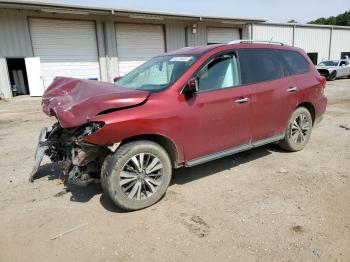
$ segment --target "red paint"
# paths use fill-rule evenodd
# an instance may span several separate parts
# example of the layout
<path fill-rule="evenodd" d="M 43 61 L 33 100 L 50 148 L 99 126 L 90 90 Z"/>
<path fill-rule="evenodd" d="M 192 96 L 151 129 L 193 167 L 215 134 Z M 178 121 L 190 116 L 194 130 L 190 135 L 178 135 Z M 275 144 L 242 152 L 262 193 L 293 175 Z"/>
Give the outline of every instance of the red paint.
<path fill-rule="evenodd" d="M 71 127 L 85 123 L 87 117 L 92 121 L 102 121 L 106 124 L 95 133 L 85 138 L 86 142 L 101 145 L 109 145 L 134 136 L 149 134 L 155 134 L 163 136 L 173 142 L 177 149 L 179 163 L 212 153 L 266 138 L 283 133 L 287 122 L 294 109 L 301 103 L 309 103 L 314 107 L 316 118 L 320 117 L 325 111 L 327 100 L 321 91 L 325 86 L 325 79 L 320 77 L 310 60 L 310 71 L 305 74 L 290 76 L 277 80 L 231 88 L 198 93 L 186 98 L 181 92 L 186 83 L 201 66 L 212 56 L 220 52 L 228 50 L 236 50 L 240 48 L 268 48 L 293 50 L 299 52 L 309 61 L 306 55 L 302 50 L 290 47 L 265 44 L 236 44 L 232 45 L 216 45 L 191 49 L 179 50 L 169 54 L 196 54 L 201 56 L 174 84 L 164 91 L 153 93 L 122 88 L 110 84 L 88 81 L 58 78 L 45 93 L 43 100 L 43 110 L 51 116 L 50 106 L 63 127 Z M 138 104 L 142 105 L 101 115 L 96 114 L 107 109 L 132 106 Z M 237 104 L 232 101 L 246 96 L 250 99 L 249 103 Z M 299 87 L 298 92 L 288 93 L 286 89 L 295 85 Z"/>

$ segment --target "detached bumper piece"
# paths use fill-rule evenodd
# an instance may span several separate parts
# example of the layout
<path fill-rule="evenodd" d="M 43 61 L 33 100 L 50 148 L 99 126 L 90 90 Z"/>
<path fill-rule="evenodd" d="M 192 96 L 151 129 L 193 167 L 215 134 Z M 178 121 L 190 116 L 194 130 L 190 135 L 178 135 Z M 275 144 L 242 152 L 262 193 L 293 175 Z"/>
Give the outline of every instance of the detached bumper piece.
<path fill-rule="evenodd" d="M 29 179 L 32 183 L 34 180 L 34 176 L 37 172 L 45 154 L 50 158 L 52 162 L 58 163 L 64 174 L 67 178 L 65 182 L 79 186 L 85 186 L 100 178 L 100 172 L 102 164 L 105 158 L 111 151 L 106 147 L 88 144 L 83 142 L 83 138 L 99 129 L 103 124 L 93 123 L 76 128 L 64 129 L 57 123 L 53 125 L 51 132 L 46 129 L 48 128 L 43 128 L 40 134 L 38 143 L 34 159 L 34 165 Z"/>
<path fill-rule="evenodd" d="M 42 129 L 40 133 L 38 142 L 34 158 L 34 165 L 30 175 L 29 181 L 32 182 L 34 181 L 34 176 L 38 170 L 39 167 L 45 154 L 45 152 L 48 148 L 48 145 L 46 144 L 47 138 L 47 129 L 46 127 Z"/>

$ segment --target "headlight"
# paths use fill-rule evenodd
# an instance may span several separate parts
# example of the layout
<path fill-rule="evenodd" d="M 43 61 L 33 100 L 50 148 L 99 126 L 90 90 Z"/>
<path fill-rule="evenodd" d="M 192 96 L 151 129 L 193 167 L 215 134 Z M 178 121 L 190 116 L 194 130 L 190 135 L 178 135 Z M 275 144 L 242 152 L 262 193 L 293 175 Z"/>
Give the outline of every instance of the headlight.
<path fill-rule="evenodd" d="M 74 135 L 79 139 L 83 138 L 84 137 L 88 136 L 92 134 L 104 126 L 105 123 L 103 122 L 91 122 L 89 123 L 84 125 L 80 127 L 75 131 Z"/>

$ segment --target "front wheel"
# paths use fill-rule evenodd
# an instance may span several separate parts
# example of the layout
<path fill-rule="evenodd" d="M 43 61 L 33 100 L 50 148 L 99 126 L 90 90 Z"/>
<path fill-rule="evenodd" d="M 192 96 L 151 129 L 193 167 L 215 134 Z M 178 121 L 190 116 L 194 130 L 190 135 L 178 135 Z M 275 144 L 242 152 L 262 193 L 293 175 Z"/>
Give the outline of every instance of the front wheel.
<path fill-rule="evenodd" d="M 159 201 L 165 193 L 170 182 L 172 173 L 172 168 L 170 159 L 168 154 L 159 144 L 149 141 L 134 141 L 120 146 L 115 153 L 108 156 L 104 162 L 101 173 L 101 181 L 104 192 L 108 195 L 115 204 L 121 208 L 129 211 L 142 209 L 152 205 Z"/>
<path fill-rule="evenodd" d="M 328 78 L 329 81 L 334 81 L 335 80 L 337 76 L 337 72 L 335 71 L 331 72 L 331 73 Z"/>
<path fill-rule="evenodd" d="M 283 140 L 279 142 L 280 147 L 288 151 L 292 151 L 293 152 L 302 150 L 306 145 L 310 137 L 312 129 L 312 118 L 310 112 L 304 107 L 298 107 L 293 113 L 289 119 L 287 127 L 285 131 L 285 136 Z"/>

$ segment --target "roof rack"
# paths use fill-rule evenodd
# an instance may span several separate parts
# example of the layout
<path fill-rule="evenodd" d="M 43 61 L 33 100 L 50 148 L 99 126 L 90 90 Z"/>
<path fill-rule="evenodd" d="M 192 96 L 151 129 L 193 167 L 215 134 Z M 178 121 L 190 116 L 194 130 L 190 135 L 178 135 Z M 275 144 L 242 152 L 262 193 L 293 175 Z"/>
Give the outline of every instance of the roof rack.
<path fill-rule="evenodd" d="M 236 40 L 228 42 L 227 44 L 232 44 L 249 43 L 262 43 L 271 44 L 275 44 L 283 46 L 285 45 L 284 43 L 276 41 L 260 40 L 244 39 L 242 40 Z"/>

